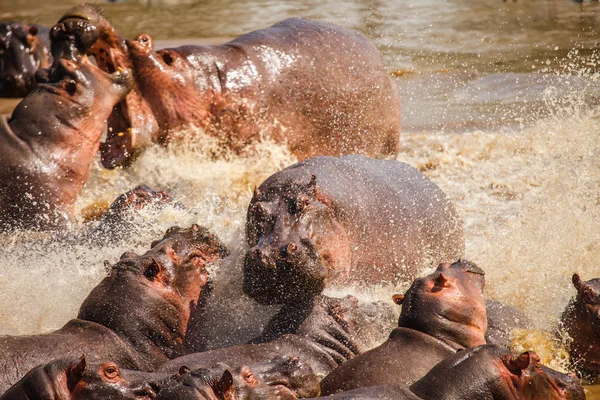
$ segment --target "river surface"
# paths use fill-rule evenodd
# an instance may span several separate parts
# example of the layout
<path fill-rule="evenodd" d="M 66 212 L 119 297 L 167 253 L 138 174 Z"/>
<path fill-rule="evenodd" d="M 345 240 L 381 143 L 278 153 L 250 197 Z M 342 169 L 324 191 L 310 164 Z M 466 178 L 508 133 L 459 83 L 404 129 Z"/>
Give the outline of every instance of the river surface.
<path fill-rule="evenodd" d="M 419 0 L 326 1 L 320 0 L 252 1 L 132 0 L 120 3 L 101 5 L 117 30 L 130 39 L 143 32 L 152 35 L 159 46 L 202 42 L 217 43 L 290 17 L 302 17 L 339 24 L 361 31 L 376 43 L 400 91 L 403 103 L 402 151 L 396 158 L 421 169 L 454 200 L 464 220 L 467 245 L 466 256 L 487 271 L 486 295 L 519 307 L 533 320 L 537 330 L 515 336 L 515 349 L 535 349 L 553 368 L 568 368 L 562 348 L 545 331 L 553 331 L 566 304 L 575 291 L 570 282 L 575 271 L 586 280 L 600 276 L 600 195 L 599 56 L 596 51 L 599 39 L 600 3 L 576 3 L 566 0 Z M 143 211 L 133 216 L 139 226 L 126 243 L 96 247 L 68 244 L 43 234 L 21 233 L 0 239 L 0 333 L 13 334 L 44 332 L 58 327 L 75 315 L 80 303 L 105 274 L 103 260 L 114 262 L 123 251 L 132 248 L 140 251 L 172 224 L 186 225 L 196 222 L 213 229 L 233 250 L 233 256 L 213 269 L 214 278 L 235 294 L 244 246 L 245 209 L 254 187 L 271 174 L 295 161 L 285 148 L 265 141 L 251 155 L 214 157 L 217 152 L 209 141 L 172 149 L 151 148 L 129 171 L 105 171 L 95 164 L 91 179 L 77 204 L 81 221 L 92 205 L 104 206 L 120 193 L 142 183 L 170 191 L 191 210 Z M 52 25 L 76 0 L 0 0 L 0 18 Z M 398 288 L 367 288 L 343 287 L 333 291 L 339 294 L 352 293 L 364 300 L 385 299 Z M 239 317 L 217 319 L 243 334 L 250 304 L 247 300 L 230 300 Z M 0 100 L 0 111 L 8 112 L 16 102 Z"/>

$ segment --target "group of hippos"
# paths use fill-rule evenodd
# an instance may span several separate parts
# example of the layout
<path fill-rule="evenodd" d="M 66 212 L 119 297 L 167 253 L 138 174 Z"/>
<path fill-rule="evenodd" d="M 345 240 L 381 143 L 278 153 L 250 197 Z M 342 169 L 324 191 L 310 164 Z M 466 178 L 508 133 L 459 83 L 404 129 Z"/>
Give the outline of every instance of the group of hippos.
<path fill-rule="evenodd" d="M 105 168 L 128 167 L 145 148 L 189 139 L 177 132 L 191 126 L 239 153 L 266 136 L 287 146 L 301 161 L 272 175 L 255 190 L 247 210 L 243 292 L 260 304 L 281 307 L 254 339 L 228 348 L 208 348 L 204 329 L 209 282 L 208 265 L 229 256 L 228 250 L 218 237 L 199 225 L 171 228 L 143 254 L 125 252 L 80 306 L 78 316 L 53 333 L 24 336 L 0 336 L 0 400 L 166 399 L 295 399 L 299 398 L 448 400 L 469 399 L 585 399 L 579 378 L 544 367 L 535 351 L 514 354 L 506 347 L 518 310 L 484 298 L 485 271 L 470 261 L 460 260 L 464 250 L 463 223 L 446 195 L 419 171 L 401 162 L 376 158 L 397 154 L 400 128 L 400 97 L 374 45 L 361 34 L 337 26 L 292 18 L 218 46 L 187 46 L 156 51 L 151 37 L 143 33 L 133 40 L 123 39 L 95 6 L 83 5 L 71 9 L 51 29 L 14 23 L 0 24 L 1 96 L 26 96 L 0 125 L 0 229 L 9 233 L 14 229 L 61 230 L 70 222 L 76 197 L 88 179 L 89 169 L 98 151 Z M 570 350 L 573 365 L 581 376 L 592 378 L 600 373 L 600 279 L 584 281 L 577 274 L 572 277 L 577 294 L 563 314 L 563 325 L 573 340 Z M 392 299 L 402 307 L 398 323 L 384 343 L 372 348 L 364 334 L 375 322 L 355 297 L 332 298 L 322 294 L 329 287 L 352 282 L 379 284 L 413 280 L 407 292 Z M 140 187 L 118 197 L 94 231 L 108 233 L 128 209 L 173 201 L 168 193 Z M 438 265 L 434 272 L 418 278 L 423 268 Z"/>

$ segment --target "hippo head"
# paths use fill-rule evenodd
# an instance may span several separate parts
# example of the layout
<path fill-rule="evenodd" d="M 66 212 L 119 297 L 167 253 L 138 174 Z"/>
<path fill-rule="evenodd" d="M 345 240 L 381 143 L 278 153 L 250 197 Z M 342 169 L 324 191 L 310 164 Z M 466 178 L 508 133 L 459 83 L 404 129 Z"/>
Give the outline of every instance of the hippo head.
<path fill-rule="evenodd" d="M 143 384 L 139 385 L 131 384 L 121 377 L 119 367 L 113 362 L 95 363 L 88 363 L 84 356 L 79 359 L 73 359 L 69 358 L 57 359 L 33 369 L 7 391 L 0 399 L 11 399 L 32 398 L 30 394 L 35 394 L 35 398 L 51 400 L 91 400 L 98 399 L 131 400 L 149 400 L 155 398 L 155 393 L 149 385 Z"/>
<path fill-rule="evenodd" d="M 506 348 L 494 345 L 484 345 L 460 351 L 441 361 L 424 377 L 411 386 L 410 390 L 420 398 L 485 400 L 489 399 L 536 400 L 585 400 L 585 393 L 580 383 L 573 374 L 564 374 L 541 365 L 539 356 L 534 352 L 525 352 L 520 355 L 514 355 Z"/>
<path fill-rule="evenodd" d="M 108 120 L 108 129 L 106 142 L 101 145 L 101 160 L 104 167 L 109 168 L 120 166 L 128 166 L 133 160 L 138 150 L 154 141 L 154 137 L 158 134 L 158 124 L 148 103 L 140 91 L 138 83 L 134 80 L 132 88 L 124 99 L 115 106 Z M 115 30 L 99 9 L 88 4 L 84 4 L 67 11 L 60 21 L 78 22 L 88 27 L 88 31 L 80 31 L 78 40 L 86 45 L 86 53 L 94 57 L 99 68 L 108 73 L 122 69 L 133 69 L 134 64 L 130 58 L 129 50 L 126 41 Z"/>
<path fill-rule="evenodd" d="M 196 225 L 186 229 L 175 227 L 169 229 L 161 240 L 153 242 L 150 250 L 141 256 L 131 252 L 123 254 L 120 260 L 111 268 L 110 275 L 101 282 L 84 301 L 79 312 L 79 319 L 100 323 L 134 343 L 140 342 L 141 347 L 144 340 L 150 339 L 161 354 L 172 355 L 174 347 L 183 341 L 191 313 L 199 300 L 202 289 L 206 284 L 208 279 L 207 264 L 225 256 L 227 251 L 219 239 L 204 228 Z"/>
<path fill-rule="evenodd" d="M 459 261 L 453 264 L 442 263 L 432 274 L 425 277 L 416 279 L 405 294 L 394 296 L 394 302 L 403 305 L 398 326 L 414 329 L 428 334 L 437 338 L 458 349 L 477 346 L 485 343 L 485 335 L 487 328 L 487 320 L 485 302 L 483 296 L 483 280 L 484 272 L 474 264 L 466 261 Z"/>
<path fill-rule="evenodd" d="M 105 128 L 106 120 L 115 104 L 121 101 L 131 88 L 133 83 L 131 70 L 121 70 L 106 73 L 92 63 L 84 53 L 85 47 L 78 39 L 78 32 L 86 28 L 65 22 L 55 25 L 50 32 L 54 61 L 49 69 L 37 71 L 38 83 L 32 92 L 17 106 L 9 123 L 22 124 L 22 132 L 29 132 L 36 137 L 43 131 L 46 138 L 59 140 L 62 147 L 71 145 L 76 150 L 89 152 L 91 156 L 77 155 L 78 163 L 87 172 L 99 145 L 100 139 Z M 74 169 L 74 165 L 65 168 Z M 39 110 L 47 111 L 39 114 Z"/>
<path fill-rule="evenodd" d="M 279 186 L 271 185 L 265 190 L 268 180 L 256 190 L 248 208 L 246 229 L 247 239 L 250 248 L 245 256 L 244 271 L 244 292 L 259 302 L 266 304 L 287 303 L 312 297 L 321 292 L 324 288 L 327 280 L 335 278 L 349 271 L 350 265 L 350 249 L 343 229 L 337 221 L 332 204 L 326 196 L 320 192 L 315 176 L 309 175 L 304 182 Z"/>
<path fill-rule="evenodd" d="M 595 332 L 600 333 L 600 279 L 598 278 L 583 282 L 578 274 L 574 274 L 572 278 L 573 283 L 577 291 L 577 295 L 574 302 L 583 310 L 584 310 L 587 317 L 586 319 Z"/>
<path fill-rule="evenodd" d="M 10 22 L 6 23 L 0 23 L 0 97 L 24 97 L 32 90 L 35 84 L 35 77 L 36 71 L 40 68 L 47 68 L 49 56 L 48 51 L 43 42 L 38 35 L 40 28 L 34 25 L 24 25 L 17 22 Z"/>
<path fill-rule="evenodd" d="M 252 367 L 244 366 L 234 369 L 225 364 L 221 364 L 208 368 L 202 368 L 191 371 L 186 367 L 182 367 L 179 374 L 174 377 L 159 389 L 157 400 L 214 400 L 218 399 L 235 400 L 251 400 L 272 399 L 291 400 L 304 397 L 318 396 L 320 392 L 318 379 L 309 367 L 302 364 L 295 358 L 279 357 L 270 362 Z"/>

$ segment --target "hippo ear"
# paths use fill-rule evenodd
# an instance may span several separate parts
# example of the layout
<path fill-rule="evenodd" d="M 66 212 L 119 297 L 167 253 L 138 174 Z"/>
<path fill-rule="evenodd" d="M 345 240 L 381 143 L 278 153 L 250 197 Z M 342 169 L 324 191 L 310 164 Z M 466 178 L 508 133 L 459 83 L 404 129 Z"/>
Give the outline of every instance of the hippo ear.
<path fill-rule="evenodd" d="M 393 301 L 398 305 L 402 305 L 403 302 L 405 298 L 405 295 L 401 294 L 396 294 L 392 296 Z"/>
<path fill-rule="evenodd" d="M 435 280 L 435 286 L 441 288 L 447 286 L 446 283 L 448 282 L 448 278 L 442 273 L 440 273 Z"/>
<path fill-rule="evenodd" d="M 36 26 L 30 26 L 28 31 L 29 35 L 34 36 L 36 36 L 38 33 L 38 27 Z"/>
<path fill-rule="evenodd" d="M 234 382 L 232 374 L 227 368 L 221 377 L 215 384 L 213 388 L 215 393 L 219 399 L 230 400 L 234 400 L 234 391 L 233 382 Z"/>
<path fill-rule="evenodd" d="M 183 375 L 191 371 L 191 370 L 188 366 L 184 365 L 183 365 L 179 367 L 178 373 L 179 375 Z"/>
<path fill-rule="evenodd" d="M 67 373 L 67 385 L 69 392 L 72 392 L 79 382 L 83 377 L 86 367 L 87 363 L 84 355 L 82 355 L 78 363 L 70 367 Z"/>
<path fill-rule="evenodd" d="M 518 356 L 511 356 L 504 360 L 504 363 L 509 370 L 513 373 L 519 375 L 521 371 L 527 369 L 530 363 L 530 352 L 525 352 Z"/>
<path fill-rule="evenodd" d="M 583 283 L 580 277 L 577 273 L 574 273 L 572 277 L 572 281 L 574 286 L 578 291 L 582 288 L 583 284 Z"/>
<path fill-rule="evenodd" d="M 332 208 L 332 201 L 323 193 L 320 190 L 316 183 L 316 176 L 312 174 L 311 180 L 309 183 L 308 187 L 309 191 L 309 193 L 312 188 L 312 193 L 314 198 L 318 201 L 326 205 L 327 207 Z"/>
<path fill-rule="evenodd" d="M 253 198 L 257 198 L 261 196 L 262 192 L 258 187 L 255 187 L 253 193 Z"/>

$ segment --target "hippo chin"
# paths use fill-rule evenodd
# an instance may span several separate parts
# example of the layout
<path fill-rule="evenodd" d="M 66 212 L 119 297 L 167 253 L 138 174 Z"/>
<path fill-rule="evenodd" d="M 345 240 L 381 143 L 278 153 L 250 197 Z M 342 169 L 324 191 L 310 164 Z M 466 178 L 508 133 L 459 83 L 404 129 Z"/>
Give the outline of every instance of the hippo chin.
<path fill-rule="evenodd" d="M 297 19 L 288 19 L 268 28 L 249 33 L 221 46 L 186 46 L 155 51 L 152 38 L 144 33 L 133 40 L 124 41 L 94 7 L 84 5 L 67 12 L 63 18 L 80 18 L 93 23 L 100 35 L 98 42 L 90 48 L 100 67 L 109 72 L 121 67 L 135 70 L 135 86 L 124 101 L 117 106 L 109 121 L 108 138 L 101 148 L 103 165 L 108 168 L 128 165 L 141 150 L 152 143 L 164 144 L 182 139 L 175 132 L 193 126 L 218 139 L 228 148 L 238 152 L 264 135 L 280 143 L 287 143 L 292 153 L 300 159 L 322 154 L 336 155 L 359 153 L 371 155 L 396 154 L 399 140 L 400 124 L 400 102 L 397 90 L 384 68 L 380 54 L 372 42 L 358 33 L 335 25 Z"/>
<path fill-rule="evenodd" d="M 406 385 L 421 378 L 435 365 L 443 359 L 459 350 L 484 344 L 487 325 L 485 302 L 483 296 L 483 271 L 474 264 L 464 261 L 460 261 L 453 264 L 442 264 L 431 274 L 423 278 L 416 279 L 405 294 L 395 296 L 393 300 L 402 305 L 402 310 L 397 328 L 392 331 L 388 340 L 379 346 L 346 362 L 323 379 L 321 383 L 323 394 L 327 395 L 342 391 L 371 386 L 400 384 Z"/>
<path fill-rule="evenodd" d="M 541 365 L 539 356 L 534 352 L 529 351 L 516 356 L 506 348 L 494 345 L 482 345 L 464 350 L 448 357 L 436 365 L 424 377 L 407 388 L 401 385 L 375 386 L 336 394 L 325 398 L 335 400 L 347 399 L 378 400 L 453 400 L 458 399 L 481 400 L 499 399 L 508 400 L 584 400 L 586 396 L 582 386 L 573 374 L 564 374 Z M 405 366 L 410 369 L 410 363 Z"/>
<path fill-rule="evenodd" d="M 28 25 L 15 22 L 1 22 L 0 27 L 0 97 L 24 97 L 34 88 L 36 72 L 41 68 L 48 68 L 51 62 L 49 50 L 49 28 L 37 25 Z"/>
<path fill-rule="evenodd" d="M 114 362 L 91 363 L 87 362 L 85 356 L 79 359 L 61 358 L 35 368 L 29 372 L 3 395 L 0 400 L 98 400 L 102 399 L 123 400 L 152 400 L 156 394 L 148 384 L 132 385 L 122 377 L 119 367 Z"/>
<path fill-rule="evenodd" d="M 596 379 L 600 373 L 600 279 L 596 278 L 587 281 L 583 281 L 578 274 L 574 274 L 572 278 L 573 284 L 577 291 L 576 297 L 572 299 L 564 312 L 562 316 L 562 323 L 566 333 L 570 336 L 573 341 L 570 345 L 569 352 L 573 366 L 577 370 L 591 379 Z"/>
<path fill-rule="evenodd" d="M 363 156 L 347 156 L 339 158 L 315 157 L 293 165 L 271 176 L 257 188 L 249 205 L 246 225 L 247 241 L 250 248 L 245 257 L 244 274 L 244 292 L 259 302 L 268 304 L 294 302 L 321 292 L 329 284 L 400 282 L 413 279 L 420 268 L 458 259 L 464 251 L 462 224 L 453 206 L 442 191 L 419 171 L 401 162 L 371 159 Z"/>
<path fill-rule="evenodd" d="M 119 71 L 109 74 L 96 67 L 81 50 L 86 50 L 76 41 L 75 34 L 86 27 L 60 24 L 52 29 L 51 34 L 54 62 L 41 83 L 18 105 L 9 119 L 3 117 L 0 121 L 0 139 L 2 156 L 0 160 L 0 229 L 17 228 L 42 228 L 49 229 L 63 227 L 71 216 L 74 202 L 78 193 L 87 181 L 90 167 L 98 148 L 107 118 L 115 104 L 122 100 L 132 86 L 132 77 L 130 71 Z"/>
<path fill-rule="evenodd" d="M 40 335 L 24 336 L 0 336 L 0 392 L 2 393 L 21 378 L 28 371 L 38 365 L 60 357 L 78 357 L 84 354 L 92 362 L 110 360 L 124 368 L 151 371 L 174 356 L 177 347 L 183 342 L 191 312 L 199 300 L 201 292 L 208 279 L 207 264 L 225 256 L 227 251 L 218 239 L 204 228 L 194 225 L 190 228 L 183 229 L 175 227 L 168 230 L 163 238 L 153 243 L 152 248 L 141 256 L 131 252 L 124 253 L 119 261 L 110 268 L 110 274 L 96 286 L 84 301 L 77 317 L 55 332 Z"/>

